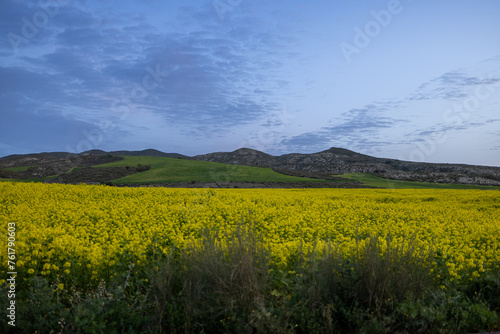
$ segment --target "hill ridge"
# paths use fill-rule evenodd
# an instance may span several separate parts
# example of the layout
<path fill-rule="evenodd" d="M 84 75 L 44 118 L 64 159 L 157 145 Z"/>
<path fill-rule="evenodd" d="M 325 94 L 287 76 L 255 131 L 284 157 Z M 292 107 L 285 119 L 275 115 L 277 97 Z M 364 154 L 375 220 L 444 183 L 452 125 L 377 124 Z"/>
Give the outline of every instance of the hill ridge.
<path fill-rule="evenodd" d="M 300 153 L 291 153 L 275 156 L 250 148 L 240 148 L 231 152 L 217 152 L 193 156 L 188 156 L 177 153 L 167 153 L 153 149 L 147 149 L 140 151 L 114 151 L 92 150 L 80 153 L 50 152 L 20 155 L 12 155 L 0 158 L 0 169 L 5 168 L 29 166 L 66 161 L 74 167 L 82 164 L 82 159 L 86 161 L 99 161 L 94 156 L 143 156 L 163 157 L 215 162 L 233 165 L 240 165 L 258 167 L 268 167 L 285 174 L 302 175 L 306 176 L 312 173 L 323 173 L 323 175 L 340 175 L 352 173 L 366 173 L 384 178 L 405 181 L 470 184 L 500 186 L 500 167 L 442 163 L 424 163 L 374 157 L 342 148 L 332 147 L 322 151 L 308 154 Z"/>
<path fill-rule="evenodd" d="M 255 150 L 250 149 L 244 150 L 240 149 L 232 152 L 219 152 L 194 156 L 192 159 L 240 165 L 267 167 L 283 171 L 301 171 L 305 173 L 315 172 L 339 175 L 351 173 L 366 173 L 389 179 L 405 181 L 411 181 L 489 185 L 500 186 L 500 167 L 480 166 L 461 164 L 424 163 L 385 158 L 378 158 L 362 154 L 343 148 L 332 147 L 326 150 L 315 153 L 306 154 L 298 153 L 289 153 L 278 156 L 274 156 Z M 257 156 L 262 158 L 256 160 Z"/>

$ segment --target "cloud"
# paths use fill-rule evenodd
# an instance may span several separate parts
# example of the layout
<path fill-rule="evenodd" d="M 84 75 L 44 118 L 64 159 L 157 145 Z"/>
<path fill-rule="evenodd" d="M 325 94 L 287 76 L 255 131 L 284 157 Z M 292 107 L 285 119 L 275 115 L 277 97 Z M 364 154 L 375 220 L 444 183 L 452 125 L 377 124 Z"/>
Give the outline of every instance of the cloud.
<path fill-rule="evenodd" d="M 9 35 L 13 33 L 22 37 L 23 17 L 29 17 L 33 15 L 32 9 L 29 5 L 29 2 L 14 1 L 10 0 L 6 0 L 1 2 L 0 3 L 0 22 L 3 22 L 0 26 L 0 49 L 9 52 L 5 54 L 9 54 L 13 51 Z"/>
<path fill-rule="evenodd" d="M 161 116 L 171 126 L 185 126 L 196 127 L 201 121 L 205 125 L 199 128 L 199 134 L 208 137 L 238 126 L 259 121 L 277 108 L 269 87 L 281 79 L 272 73 L 280 66 L 280 48 L 285 37 L 275 36 L 269 32 L 258 31 L 237 21 L 231 28 L 219 22 L 215 14 L 206 15 L 202 9 L 186 8 L 179 22 L 189 23 L 190 29 L 182 32 L 161 31 L 138 15 L 133 14 L 111 19 L 101 12 L 81 6 L 64 6 L 59 8 L 57 14 L 44 29 L 48 37 L 43 40 L 46 44 L 42 51 L 16 58 L 17 66 L 7 66 L 0 69 L 2 92 L 19 94 L 24 100 L 36 100 L 48 110 L 54 110 L 70 120 L 87 124 L 95 124 L 107 121 L 119 121 L 126 128 L 133 126 L 132 117 L 116 119 L 116 111 L 112 110 L 117 101 L 126 101 L 126 106 L 133 114 L 151 112 Z M 35 7 L 22 6 L 16 3 L 10 10 L 10 16 L 21 17 L 42 9 Z M 149 124 L 153 128 L 161 124 Z"/>
<path fill-rule="evenodd" d="M 281 143 L 290 151 L 316 151 L 325 149 L 331 146 L 339 146 L 354 149 L 366 149 L 367 153 L 383 146 L 393 147 L 397 145 L 409 146 L 451 132 L 470 133 L 469 130 L 483 127 L 498 122 L 494 111 L 497 107 L 495 93 L 499 88 L 500 74 L 496 68 L 500 68 L 500 57 L 493 57 L 472 68 L 448 72 L 434 79 L 424 83 L 412 93 L 405 97 L 399 99 L 395 98 L 384 101 L 377 101 L 362 108 L 355 108 L 343 113 L 340 118 L 331 119 L 328 126 L 323 126 L 315 130 L 284 138 Z"/>
<path fill-rule="evenodd" d="M 102 44 L 104 41 L 104 36 L 99 30 L 90 28 L 72 28 L 70 29 L 65 29 L 62 33 L 58 35 L 59 41 L 62 45 L 63 44 L 68 47 L 77 46 L 83 47 L 84 46 L 90 46 L 98 44 Z"/>
<path fill-rule="evenodd" d="M 382 130 L 391 128 L 405 121 L 401 119 L 385 116 L 388 110 L 388 104 L 372 104 L 360 109 L 352 109 L 342 114 L 343 120 L 336 125 L 323 127 L 315 131 L 305 133 L 282 140 L 282 144 L 288 146 L 292 150 L 308 151 L 328 148 L 331 146 L 344 146 L 352 148 L 360 148 L 368 146 L 368 142 L 371 147 L 378 145 L 384 145 L 388 142 L 380 138 Z"/>
<path fill-rule="evenodd" d="M 428 127 L 424 129 L 420 129 L 412 133 L 408 134 L 410 138 L 411 137 L 415 137 L 414 142 L 424 141 L 422 138 L 426 138 L 445 134 L 450 132 L 470 130 L 471 129 L 483 127 L 487 125 L 495 123 L 500 122 L 500 119 L 487 119 L 483 120 L 465 120 L 459 123 L 441 123 Z"/>
<path fill-rule="evenodd" d="M 50 74 L 41 74 L 18 67 L 0 67 L 0 94 L 22 92 L 28 92 L 34 96 L 32 97 L 42 97 L 44 94 L 44 90 L 49 90 L 55 88 Z"/>
<path fill-rule="evenodd" d="M 0 104 L 2 108 L 0 127 L 0 146 L 5 147 L 17 148 L 17 151 L 12 151 L 7 153 L 18 153 L 24 148 L 25 153 L 31 152 L 64 150 L 68 146 L 73 146 L 85 139 L 82 131 L 90 131 L 96 127 L 89 123 L 66 118 L 58 112 L 51 109 L 45 109 L 35 100 L 28 99 L 19 94 L 3 94 L 0 98 Z M 57 132 L 57 136 L 53 135 Z"/>
<path fill-rule="evenodd" d="M 408 98 L 410 100 L 422 100 L 441 99 L 450 100 L 466 98 L 470 93 L 470 89 L 479 86 L 485 86 L 494 85 L 500 83 L 500 78 L 493 77 L 493 73 L 489 73 L 485 77 L 481 77 L 470 75 L 462 71 L 453 71 L 444 74 L 420 86 L 413 95 Z"/>

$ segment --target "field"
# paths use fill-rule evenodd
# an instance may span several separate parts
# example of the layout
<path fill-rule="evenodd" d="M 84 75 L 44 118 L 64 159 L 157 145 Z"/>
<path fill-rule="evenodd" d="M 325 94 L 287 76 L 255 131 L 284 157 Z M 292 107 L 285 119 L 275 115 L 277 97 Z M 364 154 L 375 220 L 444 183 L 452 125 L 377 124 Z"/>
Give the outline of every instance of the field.
<path fill-rule="evenodd" d="M 6 236 L 9 223 L 15 223 L 16 284 L 19 324 L 29 333 L 41 328 L 72 332 L 79 328 L 88 328 L 88 332 L 145 332 L 203 332 L 208 333 L 241 332 L 284 333 L 345 332 L 467 332 L 497 329 L 500 323 L 500 192 L 479 190 L 299 189 L 290 190 L 127 188 L 98 186 L 0 182 L 0 222 Z M 7 236 L 0 240 L 2 263 L 7 263 Z M 7 291 L 7 267 L 1 268 L 2 295 Z"/>
<path fill-rule="evenodd" d="M 365 187 L 369 188 L 374 187 L 392 189 L 493 189 L 500 190 L 499 186 L 485 186 L 462 184 L 454 184 L 404 181 L 385 179 L 374 175 L 362 173 L 353 173 L 342 175 L 329 175 L 325 173 L 315 173 L 300 171 L 294 171 L 290 176 L 290 171 L 279 173 L 270 168 L 246 166 L 176 158 L 140 156 L 122 156 L 123 160 L 114 162 L 96 165 L 92 168 L 74 167 L 62 174 L 63 181 L 56 175 L 45 175 L 45 177 L 34 177 L 28 173 L 16 181 L 33 182 L 55 181 L 59 183 L 91 183 L 96 184 L 101 183 L 119 185 L 136 185 L 159 184 L 183 187 L 226 187 L 230 188 L 245 187 L 276 187 L 313 187 L 320 188 L 327 187 L 352 188 Z M 2 179 L 2 172 L 16 172 L 22 173 L 35 166 L 24 166 L 0 169 L 0 181 L 9 181 L 11 175 L 4 173 Z M 123 177 L 123 173 L 119 171 L 109 171 L 113 168 L 135 168 L 141 166 L 147 170 Z M 106 170 L 104 176 L 100 176 L 98 169 Z M 53 162 L 52 166 L 59 166 Z M 63 162 L 61 167 L 67 166 Z"/>
<path fill-rule="evenodd" d="M 235 182 L 247 181 L 256 182 L 291 182 L 318 181 L 312 179 L 283 175 L 273 171 L 271 168 L 265 168 L 245 166 L 238 166 L 212 162 L 190 160 L 158 157 L 134 157 L 130 156 L 121 161 L 100 165 L 96 167 L 114 167 L 135 166 L 139 164 L 152 166 L 150 170 L 125 177 L 114 181 L 117 184 L 181 182 L 188 182 L 192 181 L 201 182 L 226 182 L 230 181 Z"/>
<path fill-rule="evenodd" d="M 34 167 L 32 166 L 25 166 L 21 167 L 15 167 L 5 168 L 5 170 L 16 172 L 18 172 L 25 171 L 31 167 Z"/>

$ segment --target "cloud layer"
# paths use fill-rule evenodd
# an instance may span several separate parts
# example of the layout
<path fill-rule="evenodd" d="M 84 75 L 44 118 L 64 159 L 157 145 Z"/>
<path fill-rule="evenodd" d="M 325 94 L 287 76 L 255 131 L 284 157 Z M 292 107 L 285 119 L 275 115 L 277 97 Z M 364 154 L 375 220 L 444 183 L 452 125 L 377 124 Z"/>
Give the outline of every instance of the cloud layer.
<path fill-rule="evenodd" d="M 134 136 L 137 118 L 146 119 L 148 114 L 155 114 L 154 123 L 141 125 L 153 130 L 163 123 L 164 128 L 183 127 L 188 134 L 195 128 L 197 134 L 208 138 L 235 127 L 256 121 L 276 109 L 276 104 L 265 96 L 281 79 L 272 75 L 280 66 L 281 51 L 277 48 L 270 51 L 268 45 L 279 46 L 286 37 L 264 29 L 254 30 L 247 23 L 233 24 L 229 29 L 219 22 L 215 15 L 204 13 L 205 8 L 184 7 L 178 20 L 192 26 L 188 32 L 161 30 L 138 15 L 109 17 L 98 8 L 87 8 L 70 1 L 68 6 L 55 6 L 56 15 L 31 33 L 30 29 L 32 22 L 25 24 L 23 20 L 44 12 L 42 8 L 11 1 L 11 7 L 4 4 L 1 17 L 7 21 L 1 33 L 9 38 L 2 40 L 1 49 L 5 65 L 0 67 L 2 115 L 5 119 L 31 119 L 26 124 L 14 123 L 25 132 L 26 143 L 35 139 L 29 137 L 29 126 L 47 129 L 48 123 L 67 127 L 70 133 L 79 132 L 93 125 L 102 128 L 102 124 L 110 123 Z M 44 129 L 37 136 L 35 149 L 54 149 L 54 139 L 46 140 Z M 19 144 L 18 138 L 4 134 L 1 140 L 10 145 Z M 64 136 L 57 140 L 71 144 L 75 139 Z"/>
<path fill-rule="evenodd" d="M 191 155 L 249 146 L 274 154 L 321 151 L 332 146 L 343 147 L 369 154 L 403 158 L 422 157 L 427 161 L 464 159 L 476 163 L 478 149 L 484 151 L 481 161 L 500 165 L 500 160 L 490 158 L 499 143 L 500 47 L 491 40 L 500 30 L 493 8 L 500 8 L 499 4 L 490 0 L 475 4 L 462 3 L 458 6 L 405 2 L 401 10 L 348 64 L 338 46 L 354 37 L 358 28 L 373 24 L 372 12 L 382 12 L 388 4 L 381 2 L 362 3 L 282 1 L 227 1 L 222 9 L 211 0 L 189 0 L 178 2 L 124 0 L 120 1 L 54 0 L 33 1 L 5 0 L 0 5 L 0 155 L 46 151 L 78 151 L 94 148 L 109 150 L 152 148 Z M 434 148 L 421 154 L 423 143 Z M 464 26 L 465 17 L 471 24 Z"/>

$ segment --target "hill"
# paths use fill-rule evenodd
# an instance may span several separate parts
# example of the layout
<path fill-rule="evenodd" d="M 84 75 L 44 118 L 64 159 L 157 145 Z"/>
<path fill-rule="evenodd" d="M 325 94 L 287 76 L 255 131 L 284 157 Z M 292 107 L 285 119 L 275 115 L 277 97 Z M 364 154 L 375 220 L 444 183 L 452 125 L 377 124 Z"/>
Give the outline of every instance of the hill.
<path fill-rule="evenodd" d="M 372 157 L 341 148 L 332 148 L 317 153 L 307 154 L 294 153 L 277 156 L 272 156 L 258 151 L 247 149 L 242 149 L 231 152 L 221 152 L 195 156 L 193 159 L 243 165 L 269 167 L 277 170 L 311 172 L 318 172 L 339 175 L 354 173 L 362 173 L 375 175 L 383 178 L 396 180 L 441 183 L 451 183 L 500 186 L 500 167 L 493 167 L 456 164 L 422 163 Z"/>
<path fill-rule="evenodd" d="M 160 157 L 151 157 L 127 156 L 122 160 L 95 166 L 95 169 L 108 168 L 114 168 L 147 164 L 146 165 L 151 168 L 143 172 L 130 175 L 114 180 L 114 184 L 121 185 L 146 184 L 158 184 L 179 185 L 192 187 L 196 185 L 199 186 L 241 186 L 250 187 L 250 185 L 242 183 L 254 183 L 253 186 L 257 183 L 263 187 L 268 187 L 272 186 L 270 183 L 314 183 L 315 186 L 321 187 L 326 185 L 320 184 L 323 179 L 307 178 L 298 176 L 286 175 L 277 172 L 269 168 L 249 166 L 233 165 L 222 163 L 184 159 L 179 159 Z M 362 183 L 339 178 L 329 180 L 329 186 L 357 186 Z"/>
<path fill-rule="evenodd" d="M 54 182 L 65 182 L 74 183 L 83 182 L 96 183 L 112 181 L 117 184 L 173 183 L 177 185 L 184 181 L 188 187 L 198 182 L 218 184 L 236 182 L 257 182 L 261 183 L 294 182 L 301 183 L 315 181 L 315 186 L 358 186 L 360 185 L 399 188 L 430 188 L 457 187 L 448 184 L 456 184 L 463 188 L 470 188 L 469 185 L 489 186 L 500 187 L 500 167 L 477 166 L 460 164 L 444 164 L 411 162 L 392 159 L 377 158 L 341 148 L 334 148 L 311 154 L 292 153 L 276 156 L 248 148 L 243 148 L 230 152 L 217 152 L 191 157 L 176 153 L 166 153 L 151 149 L 139 151 L 112 151 L 92 150 L 78 154 L 61 152 L 15 155 L 0 158 L 0 178 Z M 318 180 L 327 181 L 325 185 L 320 185 Z M 145 166 L 152 167 L 145 170 Z"/>
<path fill-rule="evenodd" d="M 190 157 L 177 153 L 165 153 L 158 150 L 152 149 L 146 149 L 141 151 L 129 151 L 125 150 L 119 151 L 110 151 L 108 152 L 100 150 L 92 150 L 86 151 L 80 154 L 105 155 L 110 154 L 116 156 L 140 156 L 157 157 L 180 158 L 184 159 L 188 159 Z"/>
<path fill-rule="evenodd" d="M 198 155 L 193 157 L 194 160 L 198 160 L 216 162 L 237 165 L 253 166 L 264 167 L 273 167 L 276 163 L 276 157 L 256 150 L 246 148 L 242 148 L 231 152 L 219 152 L 202 155 Z"/>

